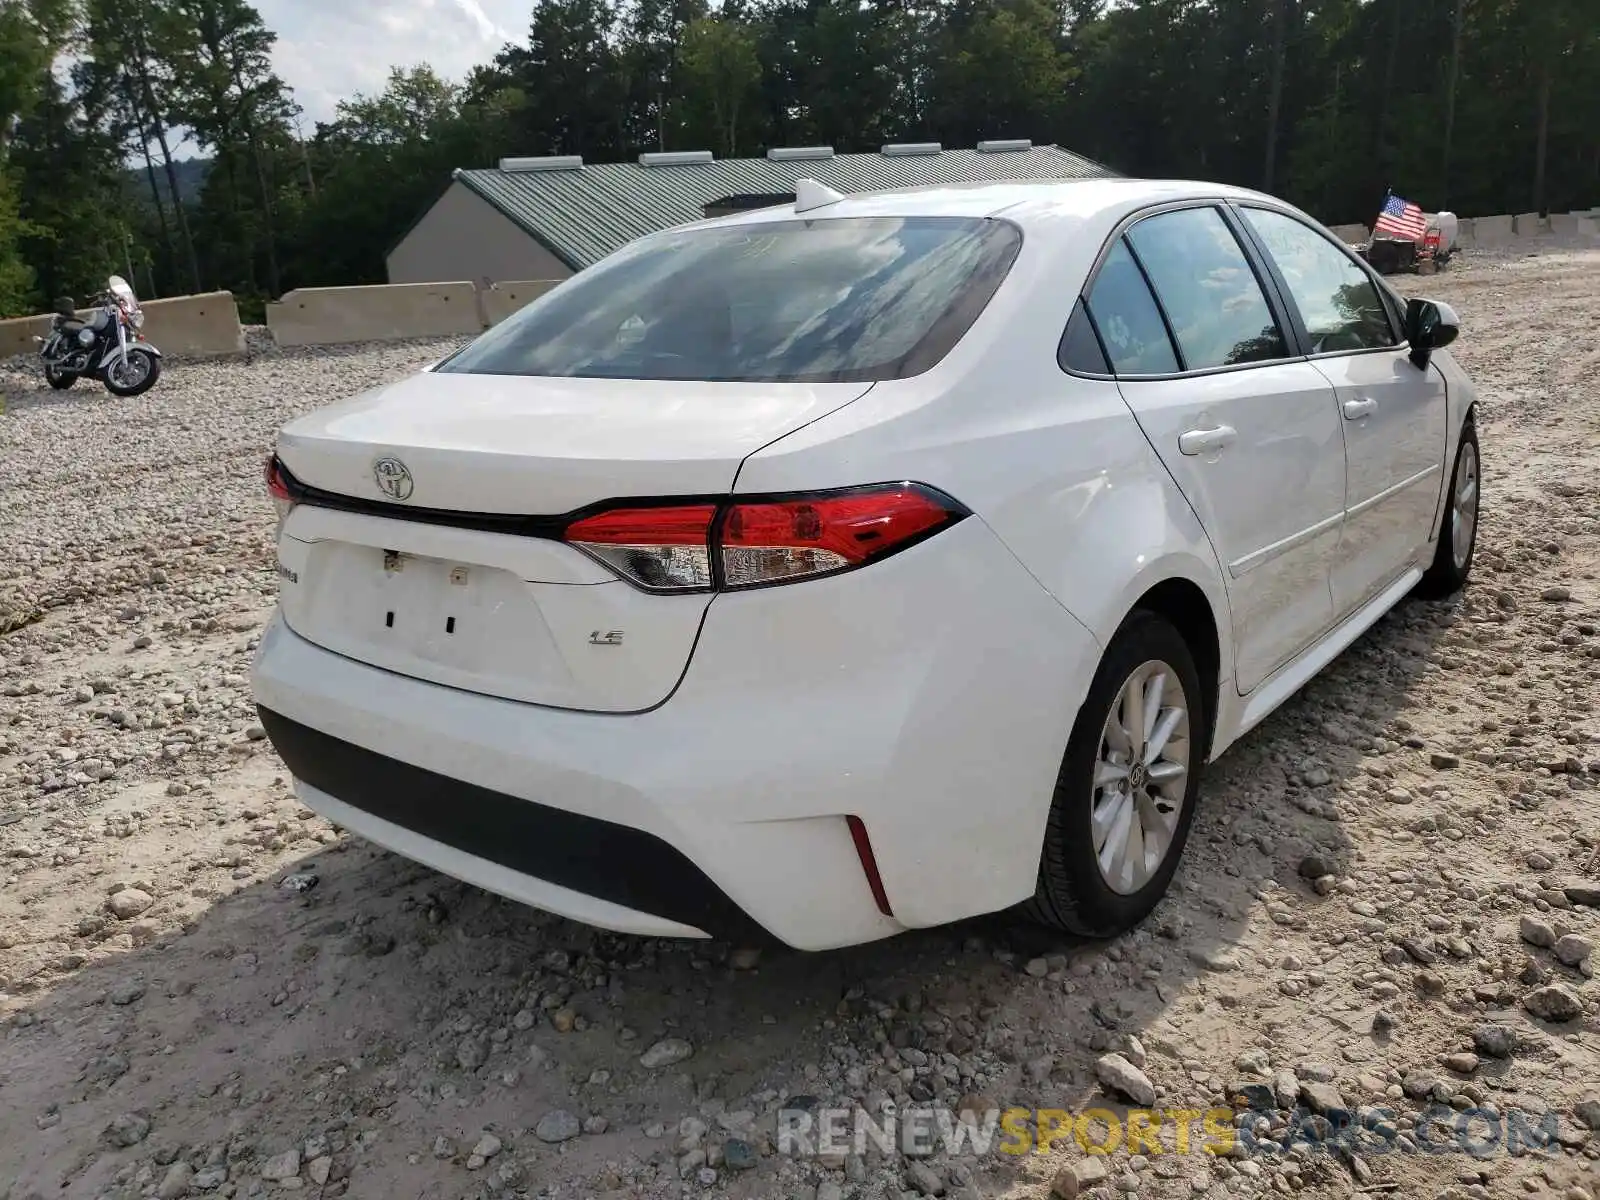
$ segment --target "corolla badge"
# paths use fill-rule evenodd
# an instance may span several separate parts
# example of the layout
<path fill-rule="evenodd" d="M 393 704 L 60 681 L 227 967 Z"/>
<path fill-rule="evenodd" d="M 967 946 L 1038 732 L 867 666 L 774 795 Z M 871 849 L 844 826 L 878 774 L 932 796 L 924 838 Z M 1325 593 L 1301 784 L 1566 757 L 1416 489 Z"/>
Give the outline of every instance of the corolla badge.
<path fill-rule="evenodd" d="M 373 465 L 374 478 L 378 487 L 381 491 L 395 500 L 404 501 L 412 495 L 414 483 L 411 473 L 404 463 L 395 458 L 385 457 L 375 461 Z"/>

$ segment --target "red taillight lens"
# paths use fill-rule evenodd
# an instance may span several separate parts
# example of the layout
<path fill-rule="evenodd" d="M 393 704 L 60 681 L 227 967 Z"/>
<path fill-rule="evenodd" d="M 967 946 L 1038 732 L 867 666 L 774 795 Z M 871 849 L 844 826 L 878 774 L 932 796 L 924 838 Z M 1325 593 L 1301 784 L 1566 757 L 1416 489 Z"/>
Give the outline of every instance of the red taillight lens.
<path fill-rule="evenodd" d="M 719 538 L 724 584 L 732 589 L 830 573 L 862 564 L 950 522 L 957 514 L 929 494 L 909 484 L 858 492 L 755 503 L 735 503 L 729 507 Z"/>
<path fill-rule="evenodd" d="M 716 512 L 715 504 L 611 510 L 575 521 L 565 531 L 565 539 L 642 588 L 654 591 L 706 590 L 712 586 L 710 535 Z"/>
<path fill-rule="evenodd" d="M 695 591 L 748 588 L 822 576 L 859 566 L 902 548 L 966 516 L 960 505 L 923 486 L 906 483 L 751 501 L 612 509 L 572 522 L 563 537 L 638 586 L 653 591 Z"/>
<path fill-rule="evenodd" d="M 265 478 L 267 489 L 273 500 L 286 502 L 291 501 L 291 495 L 283 476 L 280 464 L 275 454 L 266 458 L 265 469 Z"/>

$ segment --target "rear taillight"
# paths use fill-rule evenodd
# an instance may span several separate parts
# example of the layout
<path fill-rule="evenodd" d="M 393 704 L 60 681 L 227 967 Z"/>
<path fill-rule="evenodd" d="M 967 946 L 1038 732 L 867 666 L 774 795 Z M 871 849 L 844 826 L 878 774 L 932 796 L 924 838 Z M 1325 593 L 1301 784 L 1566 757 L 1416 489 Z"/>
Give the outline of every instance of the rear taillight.
<path fill-rule="evenodd" d="M 638 586 L 652 592 L 734 590 L 815 578 L 855 568 L 904 548 L 963 518 L 967 511 L 951 499 L 919 484 L 901 483 L 810 494 L 688 505 L 616 508 L 583 518 L 566 527 L 565 538 Z"/>
<path fill-rule="evenodd" d="M 287 484 L 284 479 L 280 463 L 275 455 L 269 455 L 265 463 L 265 478 L 267 489 L 271 497 L 276 501 L 290 502 L 291 497 Z"/>
<path fill-rule="evenodd" d="M 611 510 L 578 520 L 566 528 L 565 539 L 640 587 L 653 591 L 708 590 L 713 584 L 709 543 L 717 506 L 707 504 Z"/>
<path fill-rule="evenodd" d="M 267 458 L 264 469 L 266 486 L 277 513 L 279 531 L 294 504 L 294 499 L 281 463 L 275 454 Z"/>

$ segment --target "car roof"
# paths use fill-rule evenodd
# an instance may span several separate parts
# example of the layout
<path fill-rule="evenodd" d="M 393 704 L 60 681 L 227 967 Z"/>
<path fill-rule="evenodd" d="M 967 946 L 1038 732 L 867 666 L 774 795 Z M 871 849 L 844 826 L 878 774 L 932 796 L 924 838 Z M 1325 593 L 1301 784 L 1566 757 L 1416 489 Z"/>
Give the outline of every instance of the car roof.
<path fill-rule="evenodd" d="M 1194 181 L 1105 178 L 964 183 L 945 184 L 850 194 L 833 203 L 796 213 L 793 204 L 744 212 L 695 223 L 696 227 L 770 223 L 783 220 L 891 216 L 930 216 L 1005 217 L 1025 226 L 1046 218 L 1076 218 L 1079 222 L 1112 224 L 1139 208 L 1175 201 L 1210 198 L 1249 199 L 1282 206 L 1283 202 L 1258 192 L 1227 185 Z"/>

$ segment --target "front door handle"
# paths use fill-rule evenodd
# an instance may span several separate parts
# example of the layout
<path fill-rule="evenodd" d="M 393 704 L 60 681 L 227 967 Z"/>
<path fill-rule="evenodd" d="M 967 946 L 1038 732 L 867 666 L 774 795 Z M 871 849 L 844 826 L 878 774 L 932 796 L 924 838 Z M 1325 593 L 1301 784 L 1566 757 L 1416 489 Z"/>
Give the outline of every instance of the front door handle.
<path fill-rule="evenodd" d="M 1210 428 L 1191 430 L 1180 435 L 1178 442 L 1180 452 L 1186 455 L 1194 456 L 1221 450 L 1232 444 L 1237 438 L 1236 430 L 1230 426 L 1223 425 Z"/>
<path fill-rule="evenodd" d="M 1378 406 L 1375 400 L 1369 398 L 1346 400 L 1342 407 L 1344 418 L 1348 420 L 1358 420 L 1371 414 L 1376 411 Z"/>

